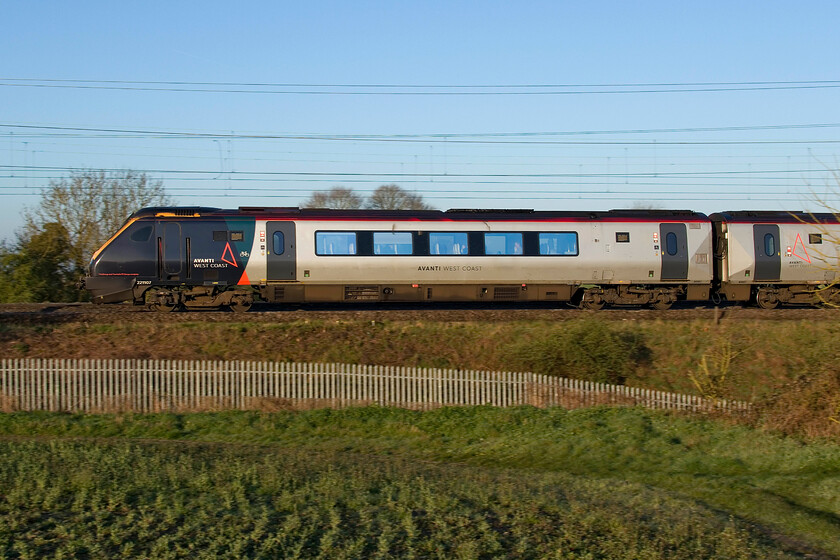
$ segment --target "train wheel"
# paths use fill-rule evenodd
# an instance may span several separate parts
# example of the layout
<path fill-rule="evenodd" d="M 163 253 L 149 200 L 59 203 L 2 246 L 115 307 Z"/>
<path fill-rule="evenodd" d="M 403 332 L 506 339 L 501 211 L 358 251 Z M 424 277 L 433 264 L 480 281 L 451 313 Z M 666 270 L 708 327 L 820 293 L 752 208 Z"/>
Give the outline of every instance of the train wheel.
<path fill-rule="evenodd" d="M 248 311 L 251 307 L 253 303 L 253 298 L 249 296 L 238 295 L 240 296 L 234 296 L 231 300 L 229 306 L 232 311 L 239 313 L 243 313 Z"/>
<path fill-rule="evenodd" d="M 239 301 L 233 301 L 229 306 L 231 310 L 237 313 L 243 313 L 249 311 L 253 302 Z"/>
<path fill-rule="evenodd" d="M 595 310 L 599 310 L 604 307 L 606 302 L 602 299 L 600 294 L 594 291 L 586 290 L 583 295 L 579 306 L 584 309 Z"/>
<path fill-rule="evenodd" d="M 147 306 L 149 310 L 160 312 L 171 312 L 178 308 L 178 298 L 172 292 L 164 291 L 159 291 L 147 296 Z"/>
<path fill-rule="evenodd" d="M 768 290 L 760 289 L 756 295 L 756 303 L 758 307 L 765 309 L 773 309 L 780 305 L 775 293 Z"/>
<path fill-rule="evenodd" d="M 670 309 L 673 303 L 667 295 L 663 294 L 659 294 L 656 298 L 650 305 L 653 309 L 658 310 L 665 310 Z"/>

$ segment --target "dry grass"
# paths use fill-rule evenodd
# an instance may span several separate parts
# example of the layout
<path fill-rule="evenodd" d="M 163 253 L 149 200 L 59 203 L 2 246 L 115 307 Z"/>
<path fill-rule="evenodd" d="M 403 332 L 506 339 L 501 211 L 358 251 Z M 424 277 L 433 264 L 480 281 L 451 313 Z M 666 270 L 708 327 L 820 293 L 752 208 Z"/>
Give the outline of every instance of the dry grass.
<path fill-rule="evenodd" d="M 809 438 L 826 438 L 840 441 L 840 372 L 833 370 L 810 376 L 803 376 L 796 380 L 780 387 L 770 396 L 758 403 L 759 416 L 758 420 L 765 428 L 791 435 L 797 435 Z"/>

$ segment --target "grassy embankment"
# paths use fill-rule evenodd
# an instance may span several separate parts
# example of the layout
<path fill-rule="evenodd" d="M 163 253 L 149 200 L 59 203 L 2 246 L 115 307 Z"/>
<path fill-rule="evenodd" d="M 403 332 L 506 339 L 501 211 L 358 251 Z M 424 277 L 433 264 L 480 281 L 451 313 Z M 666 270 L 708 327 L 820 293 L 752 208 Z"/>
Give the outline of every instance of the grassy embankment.
<path fill-rule="evenodd" d="M 840 557 L 840 446 L 822 443 L 809 444 L 720 422 L 633 409 L 456 408 L 422 412 L 375 408 L 263 414 L 238 412 L 183 415 L 76 416 L 59 414 L 0 414 L 0 558 L 64 557 L 227 558 L 231 557 L 336 558 L 767 558 Z"/>
<path fill-rule="evenodd" d="M 306 320 L 272 323 L 204 323 L 200 322 L 30 325 L 0 324 L 0 347 L 6 357 L 83 357 L 201 359 L 335 362 L 451 368 L 527 371 L 621 383 L 648 388 L 754 401 L 760 416 L 752 420 L 768 428 L 807 437 L 840 437 L 840 323 L 825 321 L 723 321 L 719 326 L 709 321 L 600 321 L 595 317 L 562 322 L 532 321 L 447 323 L 400 321 L 390 322 Z"/>

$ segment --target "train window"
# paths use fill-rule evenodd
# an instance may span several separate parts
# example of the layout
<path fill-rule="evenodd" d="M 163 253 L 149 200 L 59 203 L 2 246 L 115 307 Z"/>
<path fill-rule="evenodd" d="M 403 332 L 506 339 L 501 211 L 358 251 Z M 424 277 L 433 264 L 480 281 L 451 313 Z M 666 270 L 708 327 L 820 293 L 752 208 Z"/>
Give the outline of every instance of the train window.
<path fill-rule="evenodd" d="M 285 245 L 284 234 L 280 231 L 276 231 L 273 235 L 273 250 L 274 254 L 279 255 L 284 254 L 285 250 Z"/>
<path fill-rule="evenodd" d="M 411 255 L 413 251 L 412 236 L 411 232 L 373 232 L 373 251 L 375 255 Z"/>
<path fill-rule="evenodd" d="M 767 233 L 764 237 L 764 249 L 766 256 L 771 257 L 776 255 L 775 240 L 773 234 Z"/>
<path fill-rule="evenodd" d="M 573 256 L 578 255 L 578 240 L 577 233 L 573 232 L 559 232 L 555 233 L 539 233 L 539 255 L 560 255 Z"/>
<path fill-rule="evenodd" d="M 485 255 L 523 255 L 522 233 L 485 233 L 484 237 L 485 243 Z"/>
<path fill-rule="evenodd" d="M 813 234 L 809 234 L 809 244 L 822 244 L 822 234 L 820 233 L 811 233 Z"/>
<path fill-rule="evenodd" d="M 243 241 L 244 239 L 244 233 L 241 231 L 231 231 L 230 234 L 230 241 Z"/>
<path fill-rule="evenodd" d="M 668 255 L 673 256 L 677 255 L 678 251 L 678 241 L 676 233 L 672 232 L 668 232 L 666 236 L 666 251 Z"/>
<path fill-rule="evenodd" d="M 468 234 L 465 232 L 454 232 L 450 233 L 440 232 L 429 232 L 429 253 L 432 255 L 465 255 L 469 254 L 468 247 Z"/>
<path fill-rule="evenodd" d="M 148 241 L 151 236 L 153 227 L 151 225 L 147 225 L 147 226 L 136 229 L 130 236 L 131 241 L 138 242 L 144 242 Z"/>
<path fill-rule="evenodd" d="M 350 232 L 318 231 L 315 235 L 316 237 L 316 255 L 354 255 L 357 253 L 356 232 Z"/>
<path fill-rule="evenodd" d="M 213 241 L 227 241 L 227 231 L 221 230 L 217 230 L 213 231 Z"/>
<path fill-rule="evenodd" d="M 629 243 L 630 241 L 630 236 L 629 232 L 616 232 L 616 242 L 619 243 Z"/>

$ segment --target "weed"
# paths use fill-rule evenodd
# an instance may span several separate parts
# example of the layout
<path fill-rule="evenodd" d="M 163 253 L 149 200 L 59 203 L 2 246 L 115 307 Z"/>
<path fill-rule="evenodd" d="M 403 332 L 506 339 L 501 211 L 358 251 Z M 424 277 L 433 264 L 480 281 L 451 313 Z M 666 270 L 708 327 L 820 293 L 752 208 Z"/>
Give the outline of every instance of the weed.
<path fill-rule="evenodd" d="M 733 363 L 737 357 L 745 352 L 744 348 L 738 350 L 729 335 L 723 330 L 714 336 L 710 349 L 703 353 L 698 364 L 697 370 L 689 370 L 687 374 L 701 396 L 708 399 L 719 399 L 725 396 L 728 385 L 732 383 Z"/>

